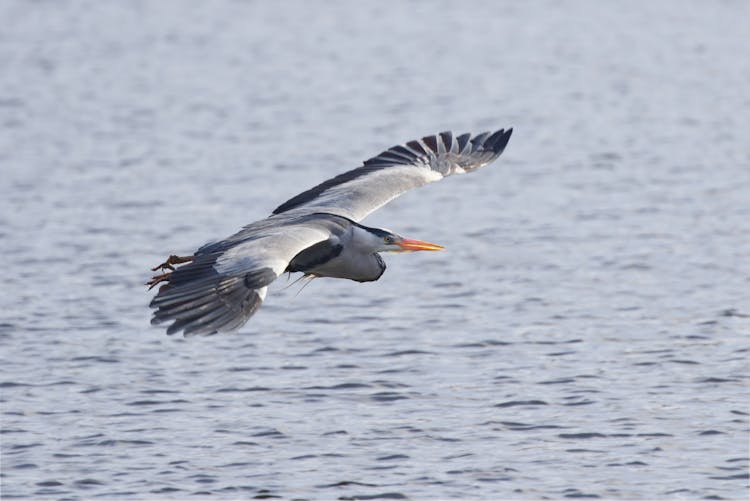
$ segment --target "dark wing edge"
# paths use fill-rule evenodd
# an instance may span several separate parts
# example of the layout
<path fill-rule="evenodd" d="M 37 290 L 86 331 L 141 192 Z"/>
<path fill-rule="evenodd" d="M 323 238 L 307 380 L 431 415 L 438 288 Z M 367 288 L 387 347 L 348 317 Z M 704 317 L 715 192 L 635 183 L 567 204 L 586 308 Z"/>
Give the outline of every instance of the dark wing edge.
<path fill-rule="evenodd" d="M 397 166 L 414 166 L 427 167 L 445 176 L 460 172 L 470 172 L 493 161 L 502 154 L 511 136 L 513 128 L 501 129 L 493 133 L 485 132 L 472 136 L 469 132 L 455 137 L 452 132 L 448 131 L 414 140 L 402 145 L 397 145 L 365 161 L 362 166 L 339 175 L 293 197 L 276 208 L 272 214 L 279 214 L 301 206 L 314 200 L 329 189 L 359 178 L 375 171 Z"/>
<path fill-rule="evenodd" d="M 156 309 L 151 320 L 152 326 L 170 321 L 174 322 L 166 329 L 169 335 L 183 330 L 185 337 L 196 335 L 208 335 L 236 330 L 243 325 L 260 307 L 265 296 L 267 286 L 277 278 L 276 272 L 270 268 L 262 268 L 241 274 L 221 274 L 213 267 L 221 253 L 198 254 L 193 262 L 178 268 L 171 274 L 169 283 L 161 287 L 158 293 L 150 303 L 150 307 Z"/>
<path fill-rule="evenodd" d="M 467 172 L 478 168 L 491 162 L 502 154 L 511 136 L 513 128 L 507 130 L 501 129 L 493 133 L 485 132 L 472 136 L 469 132 L 455 137 L 452 132 L 446 131 L 404 144 L 395 146 L 364 162 L 364 166 L 372 168 L 385 168 L 398 165 L 426 165 L 446 176 L 454 173 L 459 168 Z"/>

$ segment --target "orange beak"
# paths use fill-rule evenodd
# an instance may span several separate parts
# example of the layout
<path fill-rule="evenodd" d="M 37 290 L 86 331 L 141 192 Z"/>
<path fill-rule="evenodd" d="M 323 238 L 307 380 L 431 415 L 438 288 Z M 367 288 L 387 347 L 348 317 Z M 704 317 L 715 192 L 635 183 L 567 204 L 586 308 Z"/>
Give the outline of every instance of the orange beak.
<path fill-rule="evenodd" d="M 436 244 L 423 241 L 408 239 L 403 239 L 395 244 L 400 246 L 403 251 L 436 251 L 443 250 L 444 247 Z"/>

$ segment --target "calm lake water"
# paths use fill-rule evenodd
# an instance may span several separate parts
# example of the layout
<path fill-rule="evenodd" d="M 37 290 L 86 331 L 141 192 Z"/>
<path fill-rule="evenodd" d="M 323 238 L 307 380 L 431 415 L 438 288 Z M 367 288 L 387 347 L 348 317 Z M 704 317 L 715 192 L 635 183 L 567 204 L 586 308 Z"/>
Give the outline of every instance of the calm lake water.
<path fill-rule="evenodd" d="M 750 72 L 746 2 L 557 2 L 175 2 L 15 1 L 0 2 L 0 238 L 4 267 L 0 312 L 0 388 L 3 499 L 249 499 L 553 499 L 570 498 L 747 499 L 750 404 Z M 375 284 L 316 279 L 303 292 L 279 279 L 259 313 L 237 334 L 200 338 L 169 337 L 149 324 L 148 269 L 171 253 L 186 253 L 267 214 L 287 198 L 395 144 L 444 130 L 476 132 L 510 126 L 516 131 L 503 157 L 486 169 L 414 191 L 373 215 L 366 223 L 447 246 L 444 252 L 385 256 L 389 269 Z"/>

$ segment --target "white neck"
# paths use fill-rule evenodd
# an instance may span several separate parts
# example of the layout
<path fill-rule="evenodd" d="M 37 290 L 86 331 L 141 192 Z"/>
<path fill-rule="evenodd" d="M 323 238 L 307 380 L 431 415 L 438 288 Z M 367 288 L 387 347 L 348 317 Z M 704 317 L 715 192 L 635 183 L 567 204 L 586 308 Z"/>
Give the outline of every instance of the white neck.
<path fill-rule="evenodd" d="M 351 232 L 351 240 L 349 244 L 352 248 L 353 251 L 361 253 L 374 253 L 378 251 L 383 244 L 383 239 L 380 237 L 358 226 L 353 225 Z"/>

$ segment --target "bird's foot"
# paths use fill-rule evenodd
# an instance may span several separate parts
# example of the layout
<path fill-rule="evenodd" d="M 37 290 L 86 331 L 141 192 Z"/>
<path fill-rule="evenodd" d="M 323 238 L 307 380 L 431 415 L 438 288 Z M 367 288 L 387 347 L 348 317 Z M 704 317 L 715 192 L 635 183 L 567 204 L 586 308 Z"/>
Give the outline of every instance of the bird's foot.
<path fill-rule="evenodd" d="M 305 279 L 303 280 L 305 280 L 295 296 L 295 297 L 299 295 L 302 291 L 305 288 L 316 278 L 320 277 L 319 276 L 313 273 L 305 273 L 298 281 Z"/>
<path fill-rule="evenodd" d="M 167 282 L 170 280 L 171 272 L 168 272 L 154 276 L 144 285 L 148 285 L 150 290 L 158 284 L 162 282 Z"/>
<path fill-rule="evenodd" d="M 167 260 L 163 263 L 152 268 L 152 271 L 163 270 L 168 269 L 173 271 L 175 269 L 173 265 L 180 264 L 192 261 L 194 258 L 194 256 L 185 256 L 183 257 L 175 255 L 170 255 Z"/>

